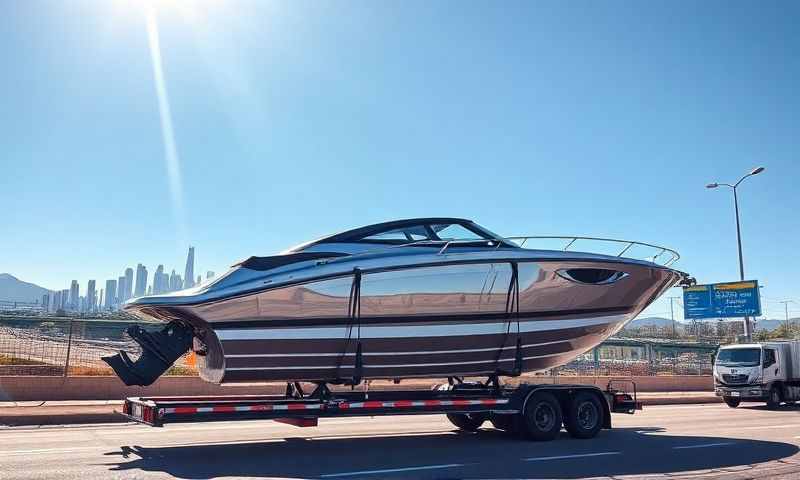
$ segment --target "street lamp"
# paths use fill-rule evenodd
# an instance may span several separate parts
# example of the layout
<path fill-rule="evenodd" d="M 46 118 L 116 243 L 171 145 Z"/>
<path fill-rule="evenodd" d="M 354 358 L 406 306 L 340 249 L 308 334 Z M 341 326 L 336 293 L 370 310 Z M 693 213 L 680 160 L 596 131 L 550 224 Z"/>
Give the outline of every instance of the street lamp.
<path fill-rule="evenodd" d="M 723 186 L 729 187 L 733 190 L 735 209 L 737 234 L 738 252 L 740 276 L 740 280 L 744 280 L 744 271 L 741 239 L 739 215 L 738 203 L 737 188 L 746 178 L 762 173 L 765 169 L 764 167 L 758 167 L 742 177 L 733 185 L 725 183 L 710 183 L 705 187 L 711 189 Z M 747 340 L 751 341 L 751 332 L 749 318 L 747 315 L 744 319 L 744 333 Z"/>

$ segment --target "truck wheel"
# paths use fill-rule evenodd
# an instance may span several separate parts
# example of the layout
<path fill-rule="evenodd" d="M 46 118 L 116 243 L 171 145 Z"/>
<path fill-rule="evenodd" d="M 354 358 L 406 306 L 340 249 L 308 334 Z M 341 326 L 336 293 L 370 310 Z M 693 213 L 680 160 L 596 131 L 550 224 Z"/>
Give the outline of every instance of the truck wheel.
<path fill-rule="evenodd" d="M 469 432 L 476 432 L 488 417 L 485 413 L 449 413 L 445 415 L 451 423 L 460 429 Z"/>
<path fill-rule="evenodd" d="M 604 411 L 601 403 L 597 396 L 586 392 L 578 392 L 572 399 L 569 406 L 569 410 L 566 413 L 564 423 L 566 429 L 573 438 L 586 439 L 595 437 L 602 427 L 604 418 Z"/>
<path fill-rule="evenodd" d="M 780 405 L 781 400 L 780 393 L 778 389 L 772 386 L 769 393 L 769 398 L 767 401 L 767 407 L 770 409 L 777 409 Z"/>
<path fill-rule="evenodd" d="M 723 397 L 723 400 L 726 404 L 728 406 L 731 408 L 735 408 L 738 407 L 741 401 L 739 398 L 727 397 Z"/>
<path fill-rule="evenodd" d="M 560 432 L 563 418 L 561 409 L 559 403 L 553 395 L 547 392 L 539 391 L 541 392 L 534 392 L 527 401 L 524 411 L 522 412 L 521 425 L 522 433 L 529 439 L 537 441 L 542 441 L 551 440 L 557 437 Z"/>

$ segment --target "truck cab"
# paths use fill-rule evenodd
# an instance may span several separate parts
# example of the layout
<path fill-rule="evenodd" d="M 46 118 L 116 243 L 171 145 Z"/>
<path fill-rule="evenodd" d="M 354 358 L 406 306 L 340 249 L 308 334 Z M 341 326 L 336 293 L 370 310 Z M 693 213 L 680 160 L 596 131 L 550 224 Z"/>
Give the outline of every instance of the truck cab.
<path fill-rule="evenodd" d="M 786 342 L 773 342 L 727 345 L 720 348 L 717 353 L 714 364 L 714 376 L 715 394 L 721 397 L 729 407 L 736 407 L 743 401 L 765 402 L 769 408 L 777 408 L 781 402 L 791 402 L 800 399 L 800 383 L 796 377 L 798 373 L 797 358 L 800 351 L 800 344 L 796 341 Z"/>

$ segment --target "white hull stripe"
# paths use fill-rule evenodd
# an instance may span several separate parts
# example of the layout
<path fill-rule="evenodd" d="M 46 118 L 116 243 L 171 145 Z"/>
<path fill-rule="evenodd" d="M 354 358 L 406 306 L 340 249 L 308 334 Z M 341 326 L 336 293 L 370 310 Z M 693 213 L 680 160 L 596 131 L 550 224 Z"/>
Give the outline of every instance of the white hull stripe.
<path fill-rule="evenodd" d="M 231 413 L 240 412 L 294 411 L 309 410 L 323 410 L 332 408 L 345 409 L 373 409 L 452 406 L 456 407 L 465 406 L 501 405 L 509 403 L 509 399 L 497 398 L 499 399 L 465 399 L 443 400 L 429 400 L 415 401 L 407 400 L 385 401 L 341 402 L 332 407 L 327 407 L 323 404 L 300 403 L 286 404 L 261 404 L 241 406 L 229 405 L 218 405 L 203 407 L 171 407 L 159 409 L 159 416 L 169 414 Z"/>
<path fill-rule="evenodd" d="M 441 354 L 464 353 L 491 352 L 495 352 L 502 350 L 516 349 L 516 345 L 510 345 L 499 348 L 497 347 L 470 349 L 424 351 L 394 352 L 389 351 L 385 352 L 367 352 L 361 354 L 364 356 L 381 356 L 404 355 L 418 355 Z M 225 355 L 225 358 L 270 358 L 293 357 L 318 357 L 325 356 L 330 357 L 355 356 L 356 352 L 347 352 L 343 353 L 294 353 L 272 354 L 237 354 Z M 540 346 L 544 346 L 569 342 L 571 340 L 561 340 L 546 342 L 520 345 L 522 349 Z"/>
<path fill-rule="evenodd" d="M 476 324 L 380 326 L 367 325 L 360 328 L 360 338 L 401 338 L 505 334 L 509 329 L 509 322 L 511 327 L 511 334 L 516 333 L 516 320 L 504 321 L 505 322 Z M 255 340 L 320 339 L 347 339 L 349 326 L 338 327 L 263 328 L 237 329 L 219 329 L 215 331 L 220 340 Z M 618 323 L 626 321 L 629 315 L 613 315 L 580 319 L 519 321 L 520 333 L 544 331 Z M 353 328 L 352 337 L 357 338 L 356 328 Z"/>
<path fill-rule="evenodd" d="M 363 369 L 378 368 L 405 368 L 451 366 L 473 364 L 492 364 L 506 362 L 514 362 L 514 357 L 509 359 L 473 361 L 447 362 L 437 363 L 392 364 L 368 365 L 363 365 Z M 329 365 L 325 366 L 287 366 L 265 367 L 242 367 L 226 368 L 225 371 L 244 371 L 267 370 L 312 370 L 329 369 L 334 370 L 338 368 L 345 369 L 353 369 L 354 365 L 343 365 L 339 367 L 335 365 Z M 559 353 L 523 357 L 523 361 L 540 358 L 544 358 L 563 355 L 571 355 L 573 352 L 563 352 Z"/>

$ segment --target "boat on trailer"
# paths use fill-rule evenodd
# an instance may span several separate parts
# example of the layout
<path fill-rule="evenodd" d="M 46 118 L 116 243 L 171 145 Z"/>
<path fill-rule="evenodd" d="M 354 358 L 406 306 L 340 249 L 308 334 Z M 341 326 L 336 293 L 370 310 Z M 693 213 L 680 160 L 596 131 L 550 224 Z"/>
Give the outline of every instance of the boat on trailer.
<path fill-rule="evenodd" d="M 124 352 L 104 359 L 127 385 L 149 385 L 187 351 L 196 352 L 200 377 L 214 383 L 276 381 L 355 385 L 373 379 L 491 377 L 513 376 L 563 365 L 617 332 L 670 287 L 691 282 L 691 277 L 670 267 L 680 257 L 671 249 L 638 242 L 584 237 L 501 237 L 469 220 L 454 218 L 418 218 L 370 225 L 308 242 L 273 256 L 248 258 L 209 284 L 171 294 L 140 297 L 127 302 L 123 309 L 141 318 L 167 323 L 159 332 L 134 326 L 128 332 L 142 347 L 142 353 L 136 361 Z M 616 247 L 615 251 L 596 253 L 574 251 L 578 244 L 589 242 Z M 532 243 L 564 240 L 560 249 L 525 248 Z M 632 258 L 634 251 L 650 252 L 649 258 Z"/>

